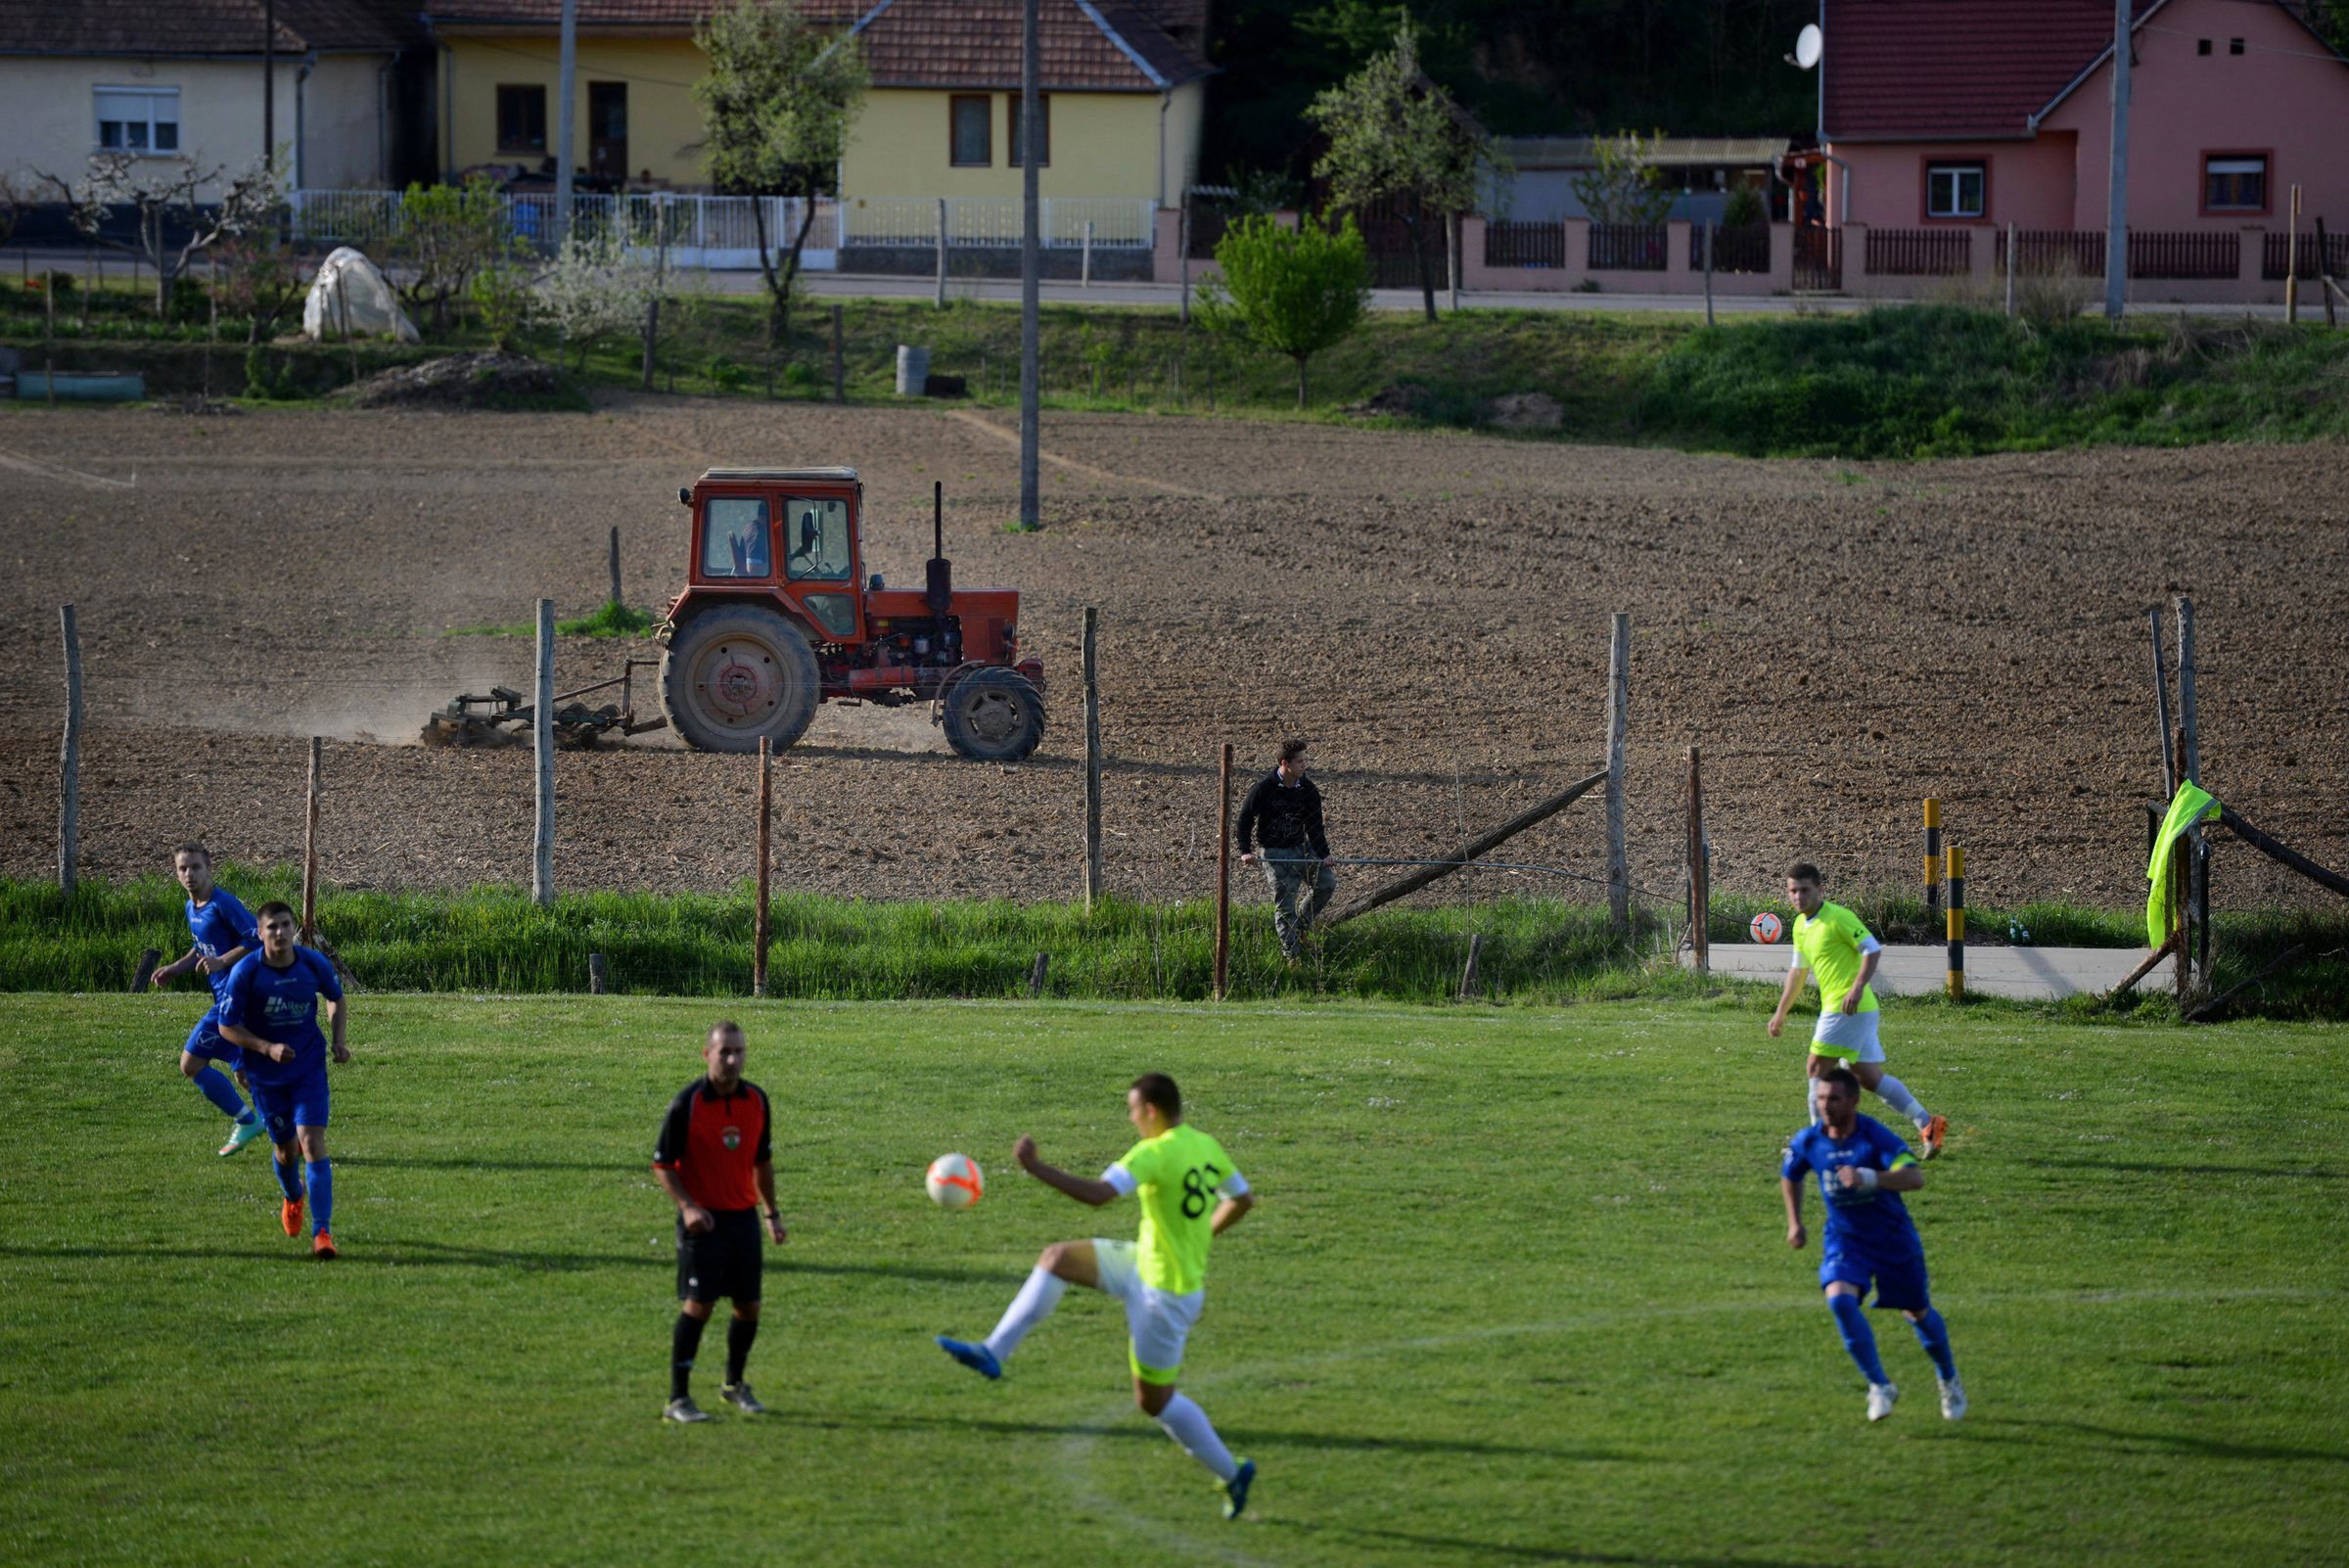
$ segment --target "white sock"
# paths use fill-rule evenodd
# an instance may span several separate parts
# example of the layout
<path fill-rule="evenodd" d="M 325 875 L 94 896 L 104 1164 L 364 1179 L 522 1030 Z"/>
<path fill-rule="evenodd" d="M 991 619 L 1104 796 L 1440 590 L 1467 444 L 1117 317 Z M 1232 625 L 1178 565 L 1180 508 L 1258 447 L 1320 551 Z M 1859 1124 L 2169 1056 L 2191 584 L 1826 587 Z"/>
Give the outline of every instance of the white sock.
<path fill-rule="evenodd" d="M 1819 1126 L 1822 1120 L 1817 1104 L 1817 1080 L 1808 1077 L 1804 1079 L 1805 1117 L 1807 1125 L 1814 1127 Z"/>
<path fill-rule="evenodd" d="M 983 1343 L 998 1361 L 1008 1359 L 1029 1332 L 1050 1315 L 1067 1288 L 1067 1282 L 1041 1267 L 1035 1268 L 992 1332 Z"/>
<path fill-rule="evenodd" d="M 1176 1393 L 1156 1418 L 1161 1428 L 1189 1454 L 1222 1481 L 1228 1482 L 1237 1474 L 1238 1465 L 1200 1407 L 1184 1395 Z"/>
<path fill-rule="evenodd" d="M 1875 1091 L 1887 1104 L 1920 1128 L 1929 1122 L 1929 1115 L 1901 1081 L 1887 1073 L 1880 1079 Z"/>

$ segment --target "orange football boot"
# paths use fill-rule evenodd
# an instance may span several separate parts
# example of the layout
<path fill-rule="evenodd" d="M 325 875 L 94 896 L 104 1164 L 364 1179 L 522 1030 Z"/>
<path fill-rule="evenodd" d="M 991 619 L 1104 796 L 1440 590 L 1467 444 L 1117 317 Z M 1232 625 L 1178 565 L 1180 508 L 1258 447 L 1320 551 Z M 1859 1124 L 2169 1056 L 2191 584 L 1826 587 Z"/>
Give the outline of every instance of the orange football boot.
<path fill-rule="evenodd" d="M 319 1261 L 331 1261 L 336 1259 L 339 1255 L 330 1233 L 322 1230 L 313 1235 L 313 1257 Z"/>
<path fill-rule="evenodd" d="M 1931 1115 L 1921 1132 L 1921 1137 L 1925 1147 L 1925 1159 L 1935 1159 L 1943 1152 L 1948 1125 L 1946 1117 L 1939 1115 Z"/>
<path fill-rule="evenodd" d="M 299 1235 L 302 1220 L 304 1204 L 299 1198 L 283 1201 L 281 1208 L 281 1221 L 285 1233 L 290 1237 Z"/>

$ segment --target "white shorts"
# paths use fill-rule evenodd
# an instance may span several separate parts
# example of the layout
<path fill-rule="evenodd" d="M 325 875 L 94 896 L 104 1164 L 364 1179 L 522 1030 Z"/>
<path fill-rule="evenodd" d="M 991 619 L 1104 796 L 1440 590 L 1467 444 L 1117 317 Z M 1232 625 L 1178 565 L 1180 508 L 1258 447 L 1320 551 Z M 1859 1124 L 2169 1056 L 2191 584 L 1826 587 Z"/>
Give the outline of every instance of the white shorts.
<path fill-rule="evenodd" d="M 1134 1376 L 1148 1383 L 1173 1384 L 1179 1369 L 1188 1334 L 1204 1309 L 1204 1290 L 1174 1295 L 1144 1283 L 1138 1276 L 1136 1244 L 1132 1241 L 1096 1238 L 1093 1242 L 1101 1290 L 1123 1303 L 1129 1331 L 1129 1360 Z"/>
<path fill-rule="evenodd" d="M 1886 1059 L 1878 1038 L 1879 1010 L 1871 1010 L 1846 1015 L 1833 1006 L 1820 1013 L 1816 1026 L 1812 1043 L 1813 1055 L 1838 1058 L 1846 1062 L 1881 1063 Z"/>

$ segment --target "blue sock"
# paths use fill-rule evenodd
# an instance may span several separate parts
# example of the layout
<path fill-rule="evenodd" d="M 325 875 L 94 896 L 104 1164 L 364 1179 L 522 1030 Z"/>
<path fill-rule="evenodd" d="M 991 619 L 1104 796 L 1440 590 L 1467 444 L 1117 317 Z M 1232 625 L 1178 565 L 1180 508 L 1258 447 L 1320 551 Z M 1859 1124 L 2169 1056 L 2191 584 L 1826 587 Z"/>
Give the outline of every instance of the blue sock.
<path fill-rule="evenodd" d="M 1946 1380 L 1957 1375 L 1945 1321 L 1937 1310 L 1928 1309 L 1920 1319 L 1912 1323 L 1917 1339 L 1932 1360 L 1941 1377 Z"/>
<path fill-rule="evenodd" d="M 305 1165 L 310 1195 L 314 1234 L 327 1231 L 330 1227 L 332 1205 L 332 1165 L 330 1160 L 319 1160 Z"/>
<path fill-rule="evenodd" d="M 291 1202 L 301 1202 L 304 1196 L 298 1168 L 293 1162 L 273 1155 L 272 1165 L 285 1199 Z"/>
<path fill-rule="evenodd" d="M 232 1082 L 214 1066 L 206 1065 L 190 1079 L 198 1090 L 227 1117 L 240 1122 L 248 1118 L 248 1110 Z"/>
<path fill-rule="evenodd" d="M 1844 1343 L 1854 1361 L 1871 1386 L 1889 1382 L 1878 1357 L 1874 1337 L 1866 1319 L 1860 1298 L 1856 1295 L 1838 1294 L 1827 1298 L 1829 1308 L 1835 1318 Z"/>

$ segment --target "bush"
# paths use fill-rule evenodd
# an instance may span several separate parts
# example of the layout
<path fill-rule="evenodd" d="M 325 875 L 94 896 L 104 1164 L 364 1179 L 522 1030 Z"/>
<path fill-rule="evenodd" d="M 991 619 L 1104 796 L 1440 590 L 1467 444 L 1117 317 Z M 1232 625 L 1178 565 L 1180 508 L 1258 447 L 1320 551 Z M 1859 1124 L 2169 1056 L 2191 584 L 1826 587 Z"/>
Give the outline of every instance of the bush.
<path fill-rule="evenodd" d="M 1351 216 L 1335 229 L 1307 217 L 1292 231 L 1267 216 L 1237 219 L 1215 247 L 1220 276 L 1206 281 L 1201 290 L 1202 322 L 1211 329 L 1292 357 L 1297 365 L 1297 405 L 1304 409 L 1308 395 L 1307 366 L 1312 355 L 1344 340 L 1360 322 L 1369 295 L 1370 265 L 1365 243 Z"/>

